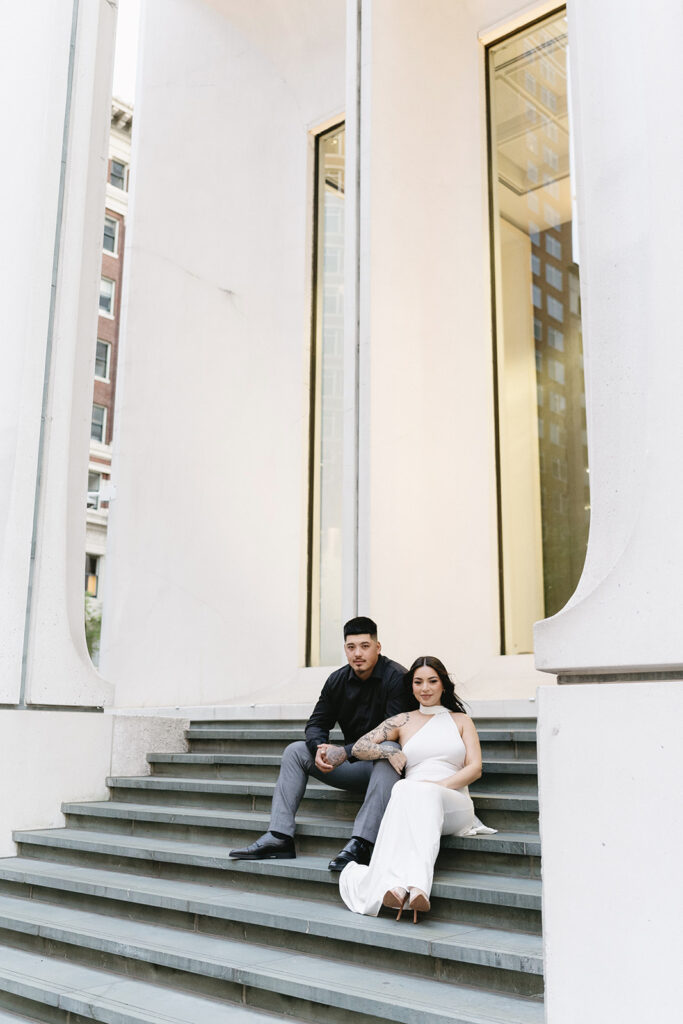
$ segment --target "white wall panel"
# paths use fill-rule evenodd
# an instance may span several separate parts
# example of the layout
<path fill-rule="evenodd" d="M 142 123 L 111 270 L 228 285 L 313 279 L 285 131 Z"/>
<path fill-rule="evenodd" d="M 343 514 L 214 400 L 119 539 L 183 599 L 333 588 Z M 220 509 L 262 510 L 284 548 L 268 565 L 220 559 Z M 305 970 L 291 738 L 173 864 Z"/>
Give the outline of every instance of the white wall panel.
<path fill-rule="evenodd" d="M 344 0 L 282 4 L 204 3 L 194 0 L 146 4 L 136 114 L 126 292 L 114 475 L 116 495 L 110 506 L 109 582 L 100 663 L 106 676 L 117 684 L 117 702 L 130 705 L 202 704 L 267 693 L 293 673 L 303 661 L 307 479 L 313 128 L 344 112 Z"/>

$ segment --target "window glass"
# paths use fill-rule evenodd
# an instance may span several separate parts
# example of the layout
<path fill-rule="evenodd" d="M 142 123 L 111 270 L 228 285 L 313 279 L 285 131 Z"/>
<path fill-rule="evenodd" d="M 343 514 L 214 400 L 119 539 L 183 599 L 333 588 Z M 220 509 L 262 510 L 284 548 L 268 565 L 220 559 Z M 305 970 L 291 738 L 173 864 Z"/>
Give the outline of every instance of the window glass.
<path fill-rule="evenodd" d="M 99 308 L 100 312 L 109 316 L 113 316 L 114 310 L 114 298 L 115 282 L 110 279 L 102 277 L 100 283 L 100 287 Z"/>
<path fill-rule="evenodd" d="M 109 179 L 112 185 L 125 191 L 127 182 L 127 165 L 124 163 L 114 159 L 111 162 L 110 178 Z"/>
<path fill-rule="evenodd" d="M 578 256 L 572 249 L 572 190 L 570 180 L 570 114 L 567 87 L 567 24 L 564 10 L 489 47 L 492 225 L 495 265 L 501 539 L 503 570 L 504 652 L 513 653 L 532 651 L 532 622 L 553 614 L 565 605 L 577 585 L 585 559 L 590 505 L 588 478 Z M 542 419 L 540 399 L 547 392 L 549 400 Z"/>
<path fill-rule="evenodd" d="M 88 474 L 87 508 L 98 510 L 100 499 L 99 497 L 101 484 L 101 474 L 91 470 Z"/>
<path fill-rule="evenodd" d="M 117 252 L 117 243 L 118 223 L 116 219 L 105 216 L 103 236 L 103 249 L 113 254 Z"/>
<path fill-rule="evenodd" d="M 98 377 L 105 380 L 109 379 L 109 370 L 110 348 L 109 343 L 102 341 L 98 339 L 96 343 L 96 351 L 95 374 Z"/>
<path fill-rule="evenodd" d="M 105 439 L 106 407 L 94 403 L 92 407 L 91 430 L 91 439 L 104 443 Z"/>
<path fill-rule="evenodd" d="M 309 664 L 335 664 L 339 661 L 342 642 L 342 572 L 344 340 L 344 258 L 345 128 L 341 126 L 317 137 L 317 205 L 315 249 L 316 278 L 315 283 L 314 389 L 312 442 L 313 490 L 311 534 L 309 612 Z"/>

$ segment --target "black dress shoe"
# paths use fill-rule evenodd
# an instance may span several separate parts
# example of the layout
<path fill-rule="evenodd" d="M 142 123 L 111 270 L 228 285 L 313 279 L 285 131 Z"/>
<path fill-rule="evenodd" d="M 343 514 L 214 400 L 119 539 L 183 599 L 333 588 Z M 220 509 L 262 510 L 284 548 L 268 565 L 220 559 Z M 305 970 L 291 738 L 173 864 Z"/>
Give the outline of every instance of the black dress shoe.
<path fill-rule="evenodd" d="M 347 864 L 353 862 L 363 865 L 368 865 L 372 854 L 373 844 L 362 838 L 357 837 L 353 837 L 340 852 L 337 856 L 330 861 L 328 865 L 329 870 L 334 871 L 342 871 Z"/>
<path fill-rule="evenodd" d="M 248 860 L 273 859 L 296 859 L 296 854 L 293 837 L 279 838 L 271 833 L 267 832 L 246 848 L 231 850 L 228 855 L 233 859 Z"/>

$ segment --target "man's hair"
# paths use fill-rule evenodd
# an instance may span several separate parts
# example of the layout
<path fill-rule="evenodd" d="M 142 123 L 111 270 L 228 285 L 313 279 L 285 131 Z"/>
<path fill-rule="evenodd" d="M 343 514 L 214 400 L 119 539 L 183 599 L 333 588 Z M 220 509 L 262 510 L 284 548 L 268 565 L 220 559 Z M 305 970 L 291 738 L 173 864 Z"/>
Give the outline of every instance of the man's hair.
<path fill-rule="evenodd" d="M 377 640 L 377 625 L 370 617 L 360 616 L 351 619 L 345 623 L 343 630 L 344 640 L 350 635 L 370 634 L 373 639 Z"/>

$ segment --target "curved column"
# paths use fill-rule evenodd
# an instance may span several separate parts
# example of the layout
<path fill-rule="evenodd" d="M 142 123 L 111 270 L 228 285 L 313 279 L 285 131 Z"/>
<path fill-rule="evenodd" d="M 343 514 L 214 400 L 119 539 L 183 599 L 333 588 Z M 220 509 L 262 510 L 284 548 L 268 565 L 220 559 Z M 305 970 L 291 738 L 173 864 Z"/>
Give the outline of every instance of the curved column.
<path fill-rule="evenodd" d="M 679 384 L 683 376 L 683 307 L 680 302 L 680 242 L 683 231 L 683 204 L 677 182 L 683 162 L 680 99 L 683 82 L 678 44 L 683 30 L 683 9 L 679 4 L 575 0 L 569 9 L 571 69 L 579 222 L 582 310 L 586 359 L 588 440 L 591 481 L 591 527 L 586 563 L 577 591 L 562 612 L 535 625 L 536 667 L 572 677 L 609 674 L 680 673 L 683 668 L 683 636 L 679 623 L 682 592 L 683 534 L 679 520 L 683 499 L 680 448 L 683 431 L 683 408 Z"/>
<path fill-rule="evenodd" d="M 27 154 L 14 171 L 18 180 L 9 183 L 10 204 L 5 249 L 13 257 L 2 277 L 8 300 L 2 304 L 8 321 L 3 331 L 0 463 L 0 628 L 1 703 L 101 705 L 110 699 L 111 687 L 97 675 L 88 657 L 83 628 L 83 572 L 85 529 L 85 487 L 94 359 L 111 79 L 116 12 L 109 3 L 42 2 L 27 9 L 14 5 L 6 38 L 12 42 L 1 64 L 7 95 L 12 97 L 10 133 L 17 151 Z"/>

